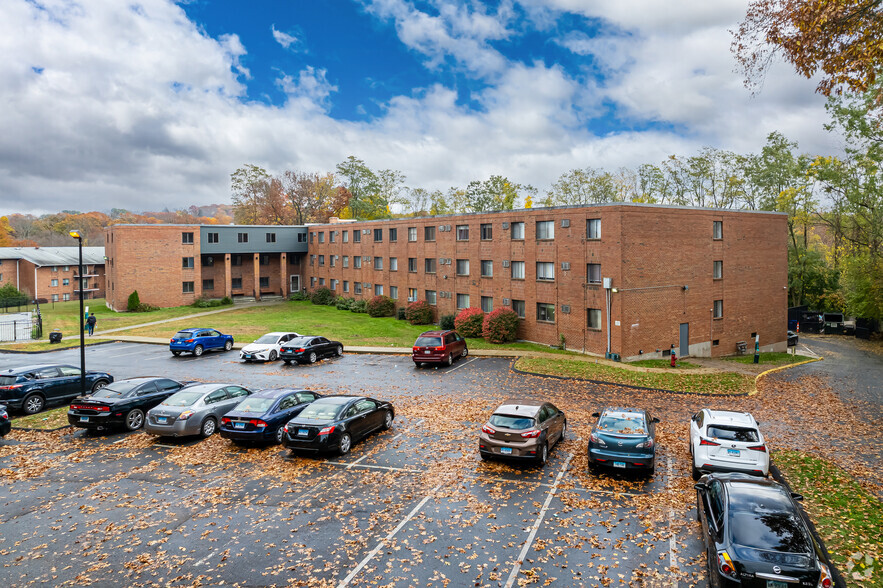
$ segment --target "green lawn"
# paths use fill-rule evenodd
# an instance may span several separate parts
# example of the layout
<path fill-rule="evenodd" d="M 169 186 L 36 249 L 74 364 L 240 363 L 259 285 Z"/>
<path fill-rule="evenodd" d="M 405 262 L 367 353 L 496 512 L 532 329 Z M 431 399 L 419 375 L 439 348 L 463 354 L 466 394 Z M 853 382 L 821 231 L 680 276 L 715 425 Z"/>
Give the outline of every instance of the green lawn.
<path fill-rule="evenodd" d="M 670 361 L 669 359 L 647 359 L 627 362 L 627 365 L 632 366 L 652 368 L 676 369 L 695 369 L 701 367 L 686 361 L 676 360 L 676 368 L 671 368 Z"/>
<path fill-rule="evenodd" d="M 572 377 L 604 381 L 608 382 L 701 394 L 726 394 L 747 393 L 753 390 L 754 377 L 730 372 L 711 374 L 691 374 L 687 371 L 680 373 L 661 373 L 639 372 L 589 361 L 577 360 L 521 357 L 516 363 L 516 367 L 521 370 L 540 374 Z"/>
<path fill-rule="evenodd" d="M 796 363 L 809 360 L 813 358 L 807 356 L 797 355 L 792 356 L 790 353 L 782 352 L 768 352 L 759 354 L 759 364 L 764 365 L 786 365 L 792 363 Z M 752 352 L 747 355 L 725 357 L 721 359 L 744 364 L 753 364 L 754 356 Z"/>
<path fill-rule="evenodd" d="M 67 418 L 68 406 L 63 406 L 54 409 L 48 410 L 35 414 L 13 418 L 12 425 L 16 427 L 38 429 L 46 429 L 50 430 L 59 428 L 69 424 Z"/>
<path fill-rule="evenodd" d="M 45 340 L 35 341 L 37 342 L 12 344 L 7 342 L 0 345 L 0 349 L 15 351 L 28 351 L 32 352 L 47 351 L 55 351 L 63 349 L 74 348 L 79 347 L 79 338 L 75 339 L 65 340 L 57 344 L 52 344 Z M 113 339 L 90 337 L 86 336 L 86 345 L 109 341 Z"/>
<path fill-rule="evenodd" d="M 775 465 L 782 471 L 794 491 L 804 495 L 803 504 L 824 541 L 834 563 L 846 578 L 849 586 L 874 587 L 883 587 L 883 555 L 880 551 L 880 535 L 883 524 L 883 502 L 872 494 L 863 489 L 857 481 L 845 471 L 830 462 L 797 451 L 775 451 L 773 455 Z"/>

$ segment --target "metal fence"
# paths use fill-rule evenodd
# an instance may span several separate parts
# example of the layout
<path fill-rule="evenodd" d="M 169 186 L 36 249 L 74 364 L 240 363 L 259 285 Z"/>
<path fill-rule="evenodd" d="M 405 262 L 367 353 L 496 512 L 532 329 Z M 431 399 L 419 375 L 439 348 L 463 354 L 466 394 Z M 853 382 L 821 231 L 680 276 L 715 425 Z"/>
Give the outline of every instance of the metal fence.
<path fill-rule="evenodd" d="M 40 340 L 42 337 L 42 318 L 39 314 L 30 312 L 22 313 L 0 315 L 0 341 L 7 342 Z"/>

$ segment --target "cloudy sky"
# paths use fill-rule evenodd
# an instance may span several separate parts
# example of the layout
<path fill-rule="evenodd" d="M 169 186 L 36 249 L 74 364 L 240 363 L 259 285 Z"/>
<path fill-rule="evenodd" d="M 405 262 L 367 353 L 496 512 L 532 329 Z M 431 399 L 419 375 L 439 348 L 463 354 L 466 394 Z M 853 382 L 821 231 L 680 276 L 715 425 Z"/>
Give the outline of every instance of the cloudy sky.
<path fill-rule="evenodd" d="M 689 155 L 706 145 L 745 153 L 759 150 L 770 131 L 780 131 L 810 153 L 836 153 L 840 142 L 821 128 L 826 119 L 823 99 L 812 92 L 816 83 L 798 77 L 785 64 L 772 68 L 760 95 L 753 98 L 743 87 L 730 51 L 730 33 L 743 17 L 748 0 L 495 0 L 189 0 L 2 0 L 0 10 L 0 213 L 123 208 L 139 211 L 230 201 L 229 173 L 248 162 L 270 170 L 330 171 L 350 154 L 365 160 L 370 167 L 401 170 L 409 186 L 444 189 L 499 174 L 544 190 L 563 172 L 578 167 L 614 168 L 659 162 L 670 154 Z"/>

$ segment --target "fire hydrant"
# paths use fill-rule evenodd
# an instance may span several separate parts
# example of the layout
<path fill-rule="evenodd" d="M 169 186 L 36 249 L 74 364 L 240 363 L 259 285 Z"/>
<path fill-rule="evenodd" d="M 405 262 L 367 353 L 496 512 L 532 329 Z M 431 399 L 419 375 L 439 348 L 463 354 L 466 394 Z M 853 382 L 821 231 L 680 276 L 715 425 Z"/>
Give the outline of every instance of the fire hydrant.
<path fill-rule="evenodd" d="M 674 346 L 674 345 L 671 346 L 670 359 L 670 365 L 672 368 L 676 367 L 676 363 L 677 359 L 676 352 Z"/>

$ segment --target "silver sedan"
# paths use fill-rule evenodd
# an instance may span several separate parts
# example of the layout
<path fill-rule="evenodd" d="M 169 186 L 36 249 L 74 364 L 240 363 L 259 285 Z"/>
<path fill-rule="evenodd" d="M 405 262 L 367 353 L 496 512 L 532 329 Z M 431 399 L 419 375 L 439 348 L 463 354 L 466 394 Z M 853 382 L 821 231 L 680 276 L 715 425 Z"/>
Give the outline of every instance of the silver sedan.
<path fill-rule="evenodd" d="M 144 426 L 144 431 L 153 435 L 171 437 L 199 435 L 204 438 L 210 436 L 217 431 L 219 422 L 222 416 L 231 410 L 245 397 L 251 394 L 251 391 L 238 385 L 223 384 L 198 384 L 185 387 L 148 412 Z"/>

